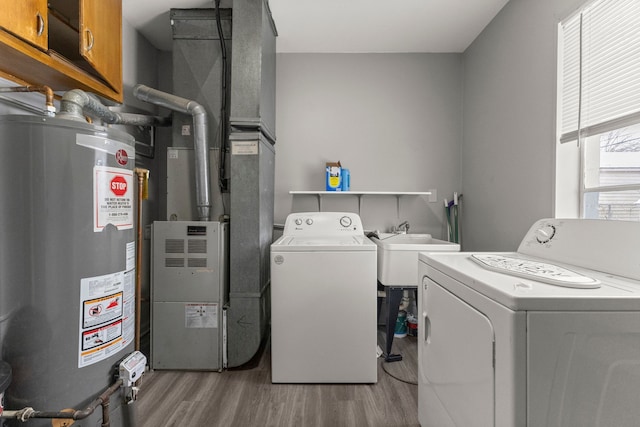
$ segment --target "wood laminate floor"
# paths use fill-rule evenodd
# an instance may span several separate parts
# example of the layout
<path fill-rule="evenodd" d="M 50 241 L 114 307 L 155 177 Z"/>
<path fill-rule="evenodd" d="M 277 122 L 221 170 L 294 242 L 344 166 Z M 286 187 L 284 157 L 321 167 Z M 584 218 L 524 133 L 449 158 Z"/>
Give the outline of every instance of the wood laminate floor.
<path fill-rule="evenodd" d="M 404 360 L 387 364 L 382 357 L 378 359 L 378 384 L 272 384 L 270 350 L 268 344 L 247 367 L 220 372 L 160 371 L 147 372 L 141 382 L 137 405 L 138 425 L 142 427 L 181 427 L 250 426 L 305 427 L 323 426 L 410 427 L 419 426 L 417 415 L 417 348 L 416 338 L 407 337 L 394 340 L 393 353 L 401 353 Z M 379 330 L 379 344 L 384 349 L 384 337 Z"/>

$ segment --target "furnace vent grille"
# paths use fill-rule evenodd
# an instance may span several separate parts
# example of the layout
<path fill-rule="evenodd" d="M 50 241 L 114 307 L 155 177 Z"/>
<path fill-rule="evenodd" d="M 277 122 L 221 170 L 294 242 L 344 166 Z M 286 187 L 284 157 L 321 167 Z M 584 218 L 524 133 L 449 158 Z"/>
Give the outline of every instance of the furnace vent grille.
<path fill-rule="evenodd" d="M 199 254 L 206 254 L 207 252 L 207 241 L 203 239 L 192 239 L 188 240 L 188 253 Z"/>
<path fill-rule="evenodd" d="M 182 258 L 165 258 L 165 267 L 171 268 L 180 267 L 184 267 L 184 259 Z"/>
<path fill-rule="evenodd" d="M 207 258 L 188 258 L 188 267 L 207 267 Z"/>
<path fill-rule="evenodd" d="M 184 253 L 184 240 L 182 239 L 166 239 L 165 242 L 165 253 Z"/>

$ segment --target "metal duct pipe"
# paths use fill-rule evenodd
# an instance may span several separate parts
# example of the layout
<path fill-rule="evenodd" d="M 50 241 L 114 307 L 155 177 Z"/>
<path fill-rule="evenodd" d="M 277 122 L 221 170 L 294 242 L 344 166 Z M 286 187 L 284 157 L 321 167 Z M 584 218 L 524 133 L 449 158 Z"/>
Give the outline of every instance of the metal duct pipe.
<path fill-rule="evenodd" d="M 196 199 L 199 221 L 210 221 L 210 197 L 209 149 L 207 113 L 203 106 L 194 101 L 180 97 L 139 84 L 134 87 L 133 94 L 137 99 L 148 102 L 176 111 L 192 115 L 193 119 L 194 137 Z"/>
<path fill-rule="evenodd" d="M 171 118 L 147 115 L 126 113 L 121 113 L 112 111 L 106 106 L 94 95 L 83 91 L 79 89 L 74 89 L 65 93 L 62 98 L 60 104 L 60 112 L 57 117 L 61 118 L 86 122 L 85 114 L 101 120 L 106 123 L 112 124 L 142 126 L 167 126 L 171 125 Z"/>

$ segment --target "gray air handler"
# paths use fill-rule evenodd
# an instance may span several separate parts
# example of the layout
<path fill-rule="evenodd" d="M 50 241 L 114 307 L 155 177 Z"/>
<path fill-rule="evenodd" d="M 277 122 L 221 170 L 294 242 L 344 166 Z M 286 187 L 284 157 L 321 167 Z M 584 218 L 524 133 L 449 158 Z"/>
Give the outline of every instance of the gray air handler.
<path fill-rule="evenodd" d="M 215 11 L 210 9 L 171 9 L 173 36 L 173 88 L 176 95 L 199 102 L 206 109 L 210 125 L 212 192 L 211 220 L 229 217 L 228 270 L 229 291 L 226 311 L 228 343 L 227 351 L 228 367 L 238 367 L 250 361 L 259 351 L 268 333 L 270 313 L 270 276 L 269 249 L 272 242 L 274 195 L 275 136 L 276 29 L 267 0 L 233 0 L 233 9 L 220 9 L 220 32 L 217 24 Z M 195 203 L 188 199 L 188 185 L 183 182 L 183 176 L 190 180 L 190 173 L 183 170 L 192 145 L 190 130 L 190 118 L 174 115 L 172 144 L 167 151 L 168 188 L 167 201 L 167 220 L 188 221 L 197 220 L 192 215 Z M 221 78 L 225 83 L 226 90 L 221 89 Z"/>
<path fill-rule="evenodd" d="M 89 406 L 108 388 L 113 388 L 107 413 L 111 426 L 130 425 L 131 405 L 124 404 L 123 388 L 116 384 L 120 362 L 137 365 L 137 371 L 128 374 L 130 379 L 144 367 L 143 355 L 125 360 L 134 350 L 135 219 L 134 139 L 128 135 L 113 129 L 71 120 L 30 116 L 2 116 L 0 120 L 0 279 L 0 358 L 11 367 L 12 379 L 4 393 L 4 411 L 0 424 L 23 425 L 19 420 L 7 418 L 7 413 L 27 407 L 53 413 L 67 409 L 79 411 Z M 75 420 L 74 426 L 96 426 L 102 423 L 105 413 L 98 408 L 83 419 Z M 34 417 L 28 420 L 28 426 L 51 426 L 52 419 Z"/>
<path fill-rule="evenodd" d="M 151 367 L 155 369 L 216 370 L 220 371 L 226 366 L 224 305 L 226 301 L 227 287 L 227 271 L 228 223 L 207 221 L 156 221 L 153 225 L 152 250 L 152 273 L 151 314 L 153 327 L 151 333 Z"/>

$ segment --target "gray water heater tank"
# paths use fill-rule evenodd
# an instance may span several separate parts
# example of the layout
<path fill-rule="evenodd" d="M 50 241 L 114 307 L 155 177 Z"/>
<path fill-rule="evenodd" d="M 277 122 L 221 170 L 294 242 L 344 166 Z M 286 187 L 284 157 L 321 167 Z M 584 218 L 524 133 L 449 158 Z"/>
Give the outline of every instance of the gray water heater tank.
<path fill-rule="evenodd" d="M 12 375 L 10 366 L 4 361 L 0 360 L 0 415 L 3 411 L 4 399 L 4 392 L 8 387 L 11 382 Z"/>
<path fill-rule="evenodd" d="M 59 411 L 66 408 L 83 409 L 113 382 L 117 362 L 134 350 L 135 216 L 134 141 L 132 137 L 114 129 L 69 120 L 31 116 L 2 116 L 0 123 L 0 358 L 11 366 L 13 378 L 5 393 L 5 410 L 16 410 L 29 406 L 38 411 Z M 128 424 L 119 391 L 111 397 L 110 414 L 112 427 Z M 95 426 L 100 424 L 102 414 L 99 407 L 89 418 L 75 422 L 74 426 Z M 31 419 L 28 426 L 51 426 L 51 419 Z"/>

